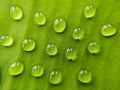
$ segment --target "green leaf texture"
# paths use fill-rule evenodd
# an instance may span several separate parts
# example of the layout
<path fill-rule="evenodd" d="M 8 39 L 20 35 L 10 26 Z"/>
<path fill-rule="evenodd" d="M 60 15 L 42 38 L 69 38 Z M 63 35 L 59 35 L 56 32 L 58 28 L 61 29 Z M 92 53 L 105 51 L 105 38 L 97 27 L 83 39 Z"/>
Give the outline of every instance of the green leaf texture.
<path fill-rule="evenodd" d="M 0 35 L 13 35 L 15 42 L 11 47 L 6 47 L 0 46 L 0 90 L 119 90 L 120 86 L 120 47 L 120 35 L 119 31 L 120 27 L 120 0 L 0 0 Z M 23 62 L 25 69 L 23 73 L 17 77 L 13 77 L 8 74 L 8 69 L 10 64 L 15 60 L 19 60 Z M 88 84 L 84 84 L 80 83 L 77 79 L 77 73 L 81 68 L 85 68 L 91 71 L 93 76 L 92 82 Z M 112 24 L 116 26 L 118 30 L 117 34 L 113 36 L 108 38 L 104 37 L 100 34 L 100 30 L 101 26 L 108 23 Z M 67 27 L 64 33 L 59 34 L 55 33 L 53 29 L 53 21 L 58 17 L 63 17 L 67 23 Z M 63 81 L 57 85 L 53 85 L 49 83 L 49 74 L 52 69 L 60 69 L 62 73 L 63 77 Z M 20 6 L 23 10 L 24 14 L 23 18 L 19 21 L 15 21 L 10 17 L 9 10 L 12 5 L 16 5 Z M 32 52 L 26 52 L 21 48 L 22 41 L 26 38 L 33 38 L 36 42 L 36 49 Z M 98 41 L 101 45 L 101 52 L 96 55 L 92 55 L 87 51 L 86 47 L 90 41 Z M 45 73 L 42 77 L 38 78 L 34 78 L 31 74 L 31 69 L 34 64 L 42 64 L 45 68 Z M 65 51 L 68 47 L 72 47 L 78 51 L 78 59 L 73 62 L 69 62 L 65 57 Z M 72 37 L 72 33 L 74 28 L 79 26 L 85 30 L 85 39 L 81 41 L 75 41 Z M 94 18 L 90 19 L 86 19 L 83 14 L 83 11 L 86 5 L 93 4 L 96 8 L 96 14 Z M 44 13 L 47 19 L 47 23 L 43 26 L 37 26 L 34 22 L 34 13 L 38 11 Z M 45 53 L 45 49 L 46 45 L 51 42 L 55 43 L 58 47 L 58 53 L 55 57 L 50 57 Z"/>

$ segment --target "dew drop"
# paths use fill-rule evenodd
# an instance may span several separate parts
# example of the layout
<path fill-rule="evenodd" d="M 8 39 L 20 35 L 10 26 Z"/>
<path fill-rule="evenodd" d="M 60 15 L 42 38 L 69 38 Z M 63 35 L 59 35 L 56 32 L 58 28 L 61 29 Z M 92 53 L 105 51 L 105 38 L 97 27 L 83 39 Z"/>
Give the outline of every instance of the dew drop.
<path fill-rule="evenodd" d="M 96 8 L 92 5 L 89 5 L 85 7 L 84 11 L 84 15 L 86 18 L 90 18 L 94 17 L 96 12 Z"/>
<path fill-rule="evenodd" d="M 58 52 L 57 47 L 55 44 L 49 43 L 46 48 L 46 53 L 50 56 L 55 56 L 57 53 Z"/>
<path fill-rule="evenodd" d="M 82 29 L 79 27 L 77 28 L 75 28 L 72 35 L 73 39 L 77 40 L 81 40 L 84 39 L 84 30 L 80 30 Z"/>
<path fill-rule="evenodd" d="M 53 70 L 50 72 L 49 81 L 51 84 L 59 84 L 62 80 L 62 74 L 60 70 Z"/>
<path fill-rule="evenodd" d="M 35 41 L 32 39 L 25 39 L 22 44 L 22 47 L 24 51 L 33 51 L 35 48 Z"/>
<path fill-rule="evenodd" d="M 98 42 L 94 41 L 93 41 L 89 43 L 87 48 L 90 53 L 93 54 L 98 54 L 100 51 L 100 44 Z"/>
<path fill-rule="evenodd" d="M 12 45 L 14 40 L 12 36 L 2 35 L 4 36 L 0 36 L 0 44 L 3 46 L 11 46 Z"/>
<path fill-rule="evenodd" d="M 66 26 L 66 21 L 62 18 L 56 18 L 53 25 L 54 29 L 55 32 L 60 33 L 61 33 L 65 30 Z"/>
<path fill-rule="evenodd" d="M 9 75 L 14 76 L 21 74 L 23 72 L 24 66 L 22 62 L 18 61 L 14 61 L 9 67 L 8 71 Z"/>
<path fill-rule="evenodd" d="M 108 36 L 112 36 L 116 34 L 117 30 L 118 29 L 114 26 L 110 24 L 105 24 L 107 25 L 103 25 L 101 29 L 101 33 L 102 35 L 107 37 Z"/>
<path fill-rule="evenodd" d="M 11 6 L 10 9 L 10 14 L 13 20 L 19 20 L 23 17 L 23 13 L 22 9 L 18 6 Z"/>
<path fill-rule="evenodd" d="M 82 83 L 90 83 L 92 80 L 92 76 L 91 72 L 85 69 L 81 69 L 78 74 L 78 80 Z"/>
<path fill-rule="evenodd" d="M 44 67 L 40 65 L 34 65 L 32 68 L 31 74 L 33 75 L 31 76 L 37 77 L 41 77 L 44 73 Z"/>
<path fill-rule="evenodd" d="M 68 60 L 72 60 L 73 61 L 77 59 L 77 51 L 72 48 L 67 48 L 65 55 L 65 56 Z"/>
<path fill-rule="evenodd" d="M 35 23 L 38 25 L 44 25 L 46 22 L 46 16 L 42 13 L 36 12 L 34 16 Z"/>

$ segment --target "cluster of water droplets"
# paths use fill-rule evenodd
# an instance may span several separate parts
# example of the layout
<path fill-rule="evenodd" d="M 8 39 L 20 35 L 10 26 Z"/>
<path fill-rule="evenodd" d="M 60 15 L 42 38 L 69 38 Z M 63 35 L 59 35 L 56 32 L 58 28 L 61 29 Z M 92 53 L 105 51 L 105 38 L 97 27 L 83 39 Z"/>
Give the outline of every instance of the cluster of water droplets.
<path fill-rule="evenodd" d="M 14 76 L 20 75 L 24 70 L 24 65 L 22 61 L 15 61 L 11 63 L 8 70 L 9 75 Z M 62 33 L 66 30 L 66 21 L 64 18 L 60 17 L 59 17 L 55 19 L 53 23 L 53 29 L 57 34 Z M 109 37 L 115 35 L 117 31 L 117 27 L 111 24 L 106 24 L 102 26 L 100 30 L 101 35 L 105 37 Z M 62 72 L 58 69 L 54 69 L 50 72 L 49 77 L 49 82 L 52 84 L 57 84 L 61 83 L 63 79 Z M 89 70 L 85 69 L 81 69 L 78 73 L 77 75 L 77 79 L 82 83 L 90 83 L 92 80 L 92 74 Z M 17 20 L 17 21 L 22 19 L 23 15 L 23 9 L 18 6 L 11 6 L 10 9 L 10 15 L 13 20 Z M 90 41 L 86 47 L 89 53 L 94 55 L 100 53 L 101 49 L 100 44 L 99 42 L 92 40 L 94 41 Z M 25 38 L 27 39 L 24 39 L 21 46 L 23 50 L 29 52 L 29 51 L 33 51 L 35 48 L 36 44 L 35 40 L 34 40 L 30 38 Z M 44 75 L 45 67 L 40 64 L 35 64 L 31 69 L 31 75 L 36 78 L 40 77 Z M 75 40 L 80 41 L 84 39 L 85 35 L 85 30 L 81 27 L 75 27 L 71 35 L 71 37 Z M 75 48 L 70 47 L 68 48 L 67 48 L 64 55 L 68 61 L 73 61 L 77 60 L 78 57 L 77 50 L 75 50 Z M 96 14 L 96 9 L 94 5 L 90 4 L 85 7 L 83 12 L 86 19 L 90 19 L 94 17 Z M 3 46 L 7 47 L 13 45 L 14 39 L 12 36 L 8 35 L 1 35 L 0 38 L 0 45 Z M 36 12 L 34 15 L 34 21 L 36 25 L 41 26 L 45 24 L 47 20 L 45 15 L 44 14 L 40 12 Z M 56 44 L 54 43 L 48 43 L 46 46 L 45 51 L 47 55 L 51 56 L 55 56 L 58 52 L 58 48 Z"/>

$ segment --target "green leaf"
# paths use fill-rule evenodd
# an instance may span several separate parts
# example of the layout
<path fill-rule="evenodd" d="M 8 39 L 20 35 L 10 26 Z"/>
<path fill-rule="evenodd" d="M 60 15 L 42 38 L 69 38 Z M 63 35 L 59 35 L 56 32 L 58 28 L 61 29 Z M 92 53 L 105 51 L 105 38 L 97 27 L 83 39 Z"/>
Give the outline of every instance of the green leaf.
<path fill-rule="evenodd" d="M 120 6 L 120 0 L 0 0 L 0 35 L 12 35 L 15 40 L 14 44 L 10 47 L 6 47 L 0 46 L 0 90 L 119 90 L 120 86 L 119 84 L 120 78 L 119 79 L 120 73 L 119 74 L 120 67 L 120 60 L 119 62 L 120 57 L 119 52 L 120 54 L 120 41 L 119 43 L 120 37 L 119 32 L 120 24 L 119 26 L 120 14 L 119 10 Z M 23 73 L 17 77 L 13 77 L 8 74 L 8 69 L 10 64 L 15 60 L 19 60 L 23 62 L 25 69 Z M 77 74 L 81 68 L 85 68 L 91 71 L 93 77 L 92 82 L 88 84 L 84 84 L 80 83 L 77 79 Z M 104 37 L 100 34 L 100 29 L 103 25 L 109 23 L 115 25 L 118 29 L 117 34 L 113 36 L 108 38 Z M 59 34 L 55 33 L 53 29 L 53 21 L 58 17 L 63 17 L 67 23 L 67 27 L 64 33 Z M 49 83 L 49 72 L 54 69 L 59 69 L 62 73 L 63 77 L 63 81 L 58 85 L 53 85 Z M 10 16 L 9 10 L 12 5 L 16 5 L 20 6 L 23 10 L 24 14 L 23 18 L 19 21 L 14 21 Z M 32 52 L 26 52 L 21 48 L 22 41 L 26 38 L 33 38 L 36 42 L 36 49 Z M 96 55 L 91 55 L 86 48 L 90 41 L 98 41 L 101 45 L 101 52 Z M 42 64 L 45 68 L 45 73 L 42 77 L 38 78 L 34 78 L 31 74 L 31 68 L 36 64 Z M 73 62 L 69 62 L 65 57 L 65 51 L 68 47 L 72 47 L 78 51 L 78 60 Z M 72 33 L 74 28 L 79 26 L 85 30 L 85 39 L 81 41 L 75 41 L 72 37 Z M 96 8 L 96 16 L 91 19 L 86 19 L 83 14 L 83 11 L 86 5 L 93 4 Z M 44 13 L 47 19 L 46 25 L 42 26 L 37 26 L 34 21 L 34 13 L 38 11 Z M 46 45 L 51 42 L 56 43 L 58 49 L 58 53 L 55 57 L 50 57 L 45 53 L 45 49 Z"/>

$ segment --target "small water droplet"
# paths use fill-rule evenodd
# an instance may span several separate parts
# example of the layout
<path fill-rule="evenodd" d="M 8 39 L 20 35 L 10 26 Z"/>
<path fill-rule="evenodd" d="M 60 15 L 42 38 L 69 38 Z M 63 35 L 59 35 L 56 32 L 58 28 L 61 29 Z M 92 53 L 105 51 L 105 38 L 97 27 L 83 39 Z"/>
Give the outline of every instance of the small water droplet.
<path fill-rule="evenodd" d="M 36 12 L 34 16 L 35 23 L 38 25 L 44 25 L 46 22 L 46 16 L 42 13 Z"/>
<path fill-rule="evenodd" d="M 78 80 L 82 83 L 90 83 L 92 80 L 92 76 L 91 72 L 85 69 L 81 69 L 78 74 Z"/>
<path fill-rule="evenodd" d="M 96 8 L 92 5 L 91 4 L 87 6 L 86 6 L 84 10 L 84 15 L 86 18 L 90 18 L 94 17 L 96 12 Z"/>
<path fill-rule="evenodd" d="M 107 25 L 103 25 L 101 29 L 101 34 L 104 36 L 111 36 L 115 35 L 116 31 L 117 33 L 117 28 L 114 26 L 110 24 L 105 24 Z"/>
<path fill-rule="evenodd" d="M 55 56 L 57 53 L 58 52 L 57 47 L 55 44 L 49 43 L 46 48 L 46 53 L 50 56 Z"/>
<path fill-rule="evenodd" d="M 24 51 L 33 51 L 35 48 L 35 41 L 32 39 L 25 39 L 22 44 L 22 47 Z"/>
<path fill-rule="evenodd" d="M 72 60 L 73 61 L 77 59 L 77 51 L 72 48 L 67 48 L 65 55 L 65 56 L 68 60 Z"/>
<path fill-rule="evenodd" d="M 32 76 L 37 77 L 41 77 L 44 73 L 44 67 L 40 65 L 34 65 L 32 69 L 32 73 L 31 71 Z"/>
<path fill-rule="evenodd" d="M 100 44 L 98 42 L 94 41 L 93 41 L 89 43 L 87 48 L 90 53 L 93 54 L 98 54 L 100 51 Z"/>
<path fill-rule="evenodd" d="M 65 30 L 66 26 L 66 21 L 62 18 L 56 18 L 53 25 L 54 29 L 55 32 L 60 33 L 61 33 Z"/>
<path fill-rule="evenodd" d="M 73 32 L 72 37 L 76 40 L 80 40 L 84 39 L 84 34 L 85 34 L 84 30 L 83 30 L 79 27 L 77 28 L 75 28 Z"/>
<path fill-rule="evenodd" d="M 10 9 L 10 14 L 13 20 L 19 20 L 23 17 L 23 13 L 22 9 L 18 6 L 11 6 Z"/>
<path fill-rule="evenodd" d="M 0 44 L 3 46 L 11 46 L 12 45 L 14 40 L 12 36 L 11 36 L 4 35 L 0 36 Z"/>
<path fill-rule="evenodd" d="M 14 76 L 21 74 L 23 72 L 24 66 L 22 62 L 20 61 L 14 61 L 11 65 L 10 63 L 9 70 L 8 71 L 9 75 Z"/>
<path fill-rule="evenodd" d="M 59 84 L 62 80 L 62 74 L 60 70 L 55 70 L 57 69 L 53 70 L 50 72 L 49 81 L 51 84 Z"/>

